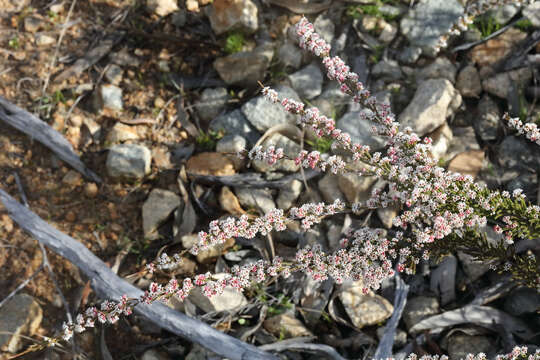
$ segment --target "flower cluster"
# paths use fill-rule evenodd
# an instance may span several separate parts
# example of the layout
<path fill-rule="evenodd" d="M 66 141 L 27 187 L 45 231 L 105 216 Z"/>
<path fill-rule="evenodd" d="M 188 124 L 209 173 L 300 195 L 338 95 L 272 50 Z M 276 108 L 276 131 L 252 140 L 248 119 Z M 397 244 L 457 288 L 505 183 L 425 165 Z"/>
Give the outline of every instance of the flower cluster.
<path fill-rule="evenodd" d="M 275 146 L 270 146 L 264 150 L 261 146 L 255 146 L 249 151 L 248 155 L 249 159 L 254 160 L 266 161 L 270 165 L 274 164 L 285 156 L 282 148 L 275 148 Z"/>
<path fill-rule="evenodd" d="M 510 354 L 499 355 L 495 356 L 495 360 L 540 360 L 540 350 L 536 350 L 535 354 L 528 354 L 528 348 L 525 346 L 516 346 Z M 443 356 L 433 355 L 424 355 L 420 357 L 413 353 L 408 356 L 405 360 L 448 360 L 448 356 L 442 355 Z M 488 358 L 485 353 L 479 353 L 475 355 L 471 354 L 466 355 L 465 360 L 487 360 Z M 391 357 L 389 360 L 393 360 Z"/>
<path fill-rule="evenodd" d="M 502 117 L 507 123 L 510 127 L 518 131 L 518 134 L 522 135 L 524 134 L 531 142 L 535 142 L 536 144 L 540 145 L 540 130 L 535 123 L 528 123 L 524 124 L 519 118 L 511 118 L 507 113 Z"/>

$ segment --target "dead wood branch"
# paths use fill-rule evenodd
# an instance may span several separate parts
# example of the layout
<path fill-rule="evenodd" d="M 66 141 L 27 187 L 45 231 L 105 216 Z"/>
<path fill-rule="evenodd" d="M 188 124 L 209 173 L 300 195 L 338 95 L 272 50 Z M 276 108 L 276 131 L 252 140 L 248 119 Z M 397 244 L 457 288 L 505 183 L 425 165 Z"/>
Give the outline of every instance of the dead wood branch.
<path fill-rule="evenodd" d="M 49 225 L 38 216 L 0 189 L 0 199 L 13 220 L 23 229 L 48 248 L 77 266 L 91 281 L 92 286 L 101 298 L 119 300 L 124 293 L 129 297 L 138 298 L 144 293 L 119 277 L 102 261 L 79 242 Z M 201 322 L 191 318 L 170 308 L 163 304 L 154 303 L 150 305 L 139 305 L 135 307 L 135 312 L 145 317 L 159 326 L 190 341 L 194 342 L 224 357 L 239 360 L 255 359 L 268 360 L 278 360 L 275 356 L 227 335 Z"/>

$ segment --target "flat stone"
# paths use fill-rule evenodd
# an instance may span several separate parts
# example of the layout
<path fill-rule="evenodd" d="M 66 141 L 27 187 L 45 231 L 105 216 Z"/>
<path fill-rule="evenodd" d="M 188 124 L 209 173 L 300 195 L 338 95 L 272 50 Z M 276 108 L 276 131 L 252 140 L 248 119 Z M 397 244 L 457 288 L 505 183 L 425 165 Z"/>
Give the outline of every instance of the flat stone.
<path fill-rule="evenodd" d="M 282 148 L 285 155 L 291 158 L 295 158 L 301 151 L 300 145 L 279 133 L 274 133 L 261 143 L 263 148 L 267 148 L 273 145 L 277 148 Z M 295 164 L 294 160 L 288 159 L 281 159 L 274 164 L 270 165 L 265 161 L 261 160 L 253 160 L 252 163 L 254 169 L 260 172 L 280 171 L 289 172 L 295 172 L 299 170 L 300 166 Z"/>
<path fill-rule="evenodd" d="M 494 65 L 506 57 L 511 52 L 514 45 L 527 37 L 527 34 L 517 29 L 512 27 L 502 34 L 482 44 L 476 46 L 470 51 L 471 60 L 481 67 L 488 65 Z"/>
<path fill-rule="evenodd" d="M 269 189 L 265 188 L 261 189 L 252 189 L 243 187 L 241 188 L 235 188 L 234 190 L 239 201 L 242 206 L 247 209 L 252 209 L 259 210 L 265 214 L 276 208 L 272 195 Z"/>
<path fill-rule="evenodd" d="M 399 348 L 405 346 L 405 345 L 407 341 L 407 333 L 401 329 L 397 328 L 395 333 L 394 335 L 394 339 L 393 348 Z M 377 337 L 381 341 L 384 334 L 385 328 L 383 327 L 378 327 L 376 331 Z"/>
<path fill-rule="evenodd" d="M 531 21 L 532 25 L 537 28 L 540 28 L 540 2 L 534 2 L 526 7 L 522 10 L 522 14 L 530 21 Z"/>
<path fill-rule="evenodd" d="M 227 91 L 227 89 L 223 88 L 208 88 L 202 91 L 200 100 L 195 104 L 198 113 L 202 120 L 207 121 L 213 120 L 215 118 L 221 113 L 230 97 Z"/>
<path fill-rule="evenodd" d="M 234 312 L 249 304 L 243 293 L 229 286 L 224 289 L 223 294 L 208 297 L 203 294 L 199 287 L 195 287 L 190 294 L 188 298 L 195 304 L 204 311 L 208 313 L 211 312 Z M 211 275 L 215 278 L 219 280 L 220 279 L 227 275 L 223 273 L 218 273 Z"/>
<path fill-rule="evenodd" d="M 106 141 L 112 144 L 120 143 L 125 141 L 132 140 L 137 140 L 140 138 L 135 127 L 118 122 L 113 127 L 108 134 Z"/>
<path fill-rule="evenodd" d="M 478 114 L 477 120 L 474 124 L 475 129 L 480 138 L 485 141 L 492 141 L 497 139 L 497 135 L 500 121 L 501 121 L 501 114 L 498 106 L 493 99 L 486 94 L 481 99 L 479 103 L 477 108 Z"/>
<path fill-rule="evenodd" d="M 443 78 L 448 80 L 453 83 L 455 83 L 457 70 L 456 66 L 448 59 L 445 57 L 437 57 L 432 63 L 416 71 L 416 75 L 417 79 L 421 80 Z"/>
<path fill-rule="evenodd" d="M 142 145 L 128 144 L 123 144 L 121 145 L 115 145 L 109 149 L 106 165 L 108 173 L 111 177 L 118 178 L 122 178 L 139 179 L 150 173 L 151 157 L 151 153 L 149 149 Z"/>
<path fill-rule="evenodd" d="M 313 63 L 300 70 L 288 76 L 292 86 L 296 91 L 301 98 L 312 99 L 321 94 L 322 90 L 323 76 L 321 71 L 318 65 Z"/>
<path fill-rule="evenodd" d="M 258 81 L 262 81 L 264 78 L 265 72 L 270 63 L 271 59 L 268 55 L 264 48 L 257 48 L 252 51 L 235 53 L 227 56 L 216 59 L 213 64 L 220 77 L 229 85 L 237 85 L 249 87 L 252 87 L 256 85 Z"/>
<path fill-rule="evenodd" d="M 247 149 L 247 142 L 245 138 L 239 135 L 230 134 L 232 135 L 227 135 L 220 139 L 216 144 L 216 151 L 222 153 L 230 153 L 225 156 L 232 161 L 236 170 L 241 169 L 245 164 L 246 160 L 239 157 L 236 154 L 241 151 Z"/>
<path fill-rule="evenodd" d="M 498 153 L 498 158 L 499 162 L 503 167 L 508 168 L 523 166 L 528 166 L 536 169 L 540 168 L 540 155 L 537 147 L 526 139 L 513 136 L 507 136 L 499 146 Z"/>
<path fill-rule="evenodd" d="M 422 48 L 417 46 L 408 46 L 398 55 L 399 57 L 399 61 L 406 64 L 414 64 L 418 60 L 422 53 Z"/>
<path fill-rule="evenodd" d="M 236 109 L 232 111 L 221 115 L 210 122 L 209 129 L 213 131 L 222 131 L 226 134 L 233 135 L 242 135 L 249 143 L 254 144 L 258 139 L 261 136 L 249 122 L 240 109 Z"/>
<path fill-rule="evenodd" d="M 118 85 L 121 83 L 123 76 L 124 71 L 121 67 L 115 64 L 111 64 L 105 73 L 105 79 L 109 82 L 114 85 Z"/>
<path fill-rule="evenodd" d="M 220 176 L 233 175 L 235 174 L 234 165 L 230 159 L 223 154 L 212 152 L 203 152 L 189 158 L 186 164 L 186 172 L 201 175 L 209 175 Z"/>
<path fill-rule="evenodd" d="M 329 18 L 327 14 L 323 12 L 323 13 L 316 18 L 313 24 L 317 32 L 328 44 L 332 44 L 334 38 L 335 30 L 335 25 L 333 21 Z"/>
<path fill-rule="evenodd" d="M 299 180 L 292 180 L 290 183 L 280 190 L 279 194 L 276 200 L 277 205 L 279 209 L 288 210 L 293 206 L 300 195 L 302 191 L 303 187 L 303 183 Z"/>
<path fill-rule="evenodd" d="M 313 336 L 313 334 L 304 326 L 302 322 L 288 313 L 285 313 L 280 315 L 274 316 L 267 319 L 263 322 L 263 327 L 268 331 L 278 337 L 294 338 L 304 336 Z"/>
<path fill-rule="evenodd" d="M 445 122 L 442 126 L 438 128 L 433 132 L 427 135 L 432 139 L 432 146 L 431 153 L 435 159 L 439 159 L 444 158 L 450 146 L 451 142 L 453 138 L 453 134 L 451 128 Z"/>
<path fill-rule="evenodd" d="M 352 142 L 370 146 L 371 150 L 381 150 L 385 145 L 385 140 L 380 136 L 372 134 L 371 128 L 373 124 L 369 120 L 361 119 L 361 111 L 351 111 L 343 115 L 337 122 L 337 127 L 343 131 L 348 133 L 351 137 Z M 371 110 L 362 110 L 363 111 L 368 112 Z"/>
<path fill-rule="evenodd" d="M 339 189 L 343 192 L 346 198 L 349 203 L 360 202 L 366 201 L 370 198 L 372 185 L 378 180 L 373 176 L 362 176 L 357 173 L 353 172 L 338 174 L 338 185 Z"/>
<path fill-rule="evenodd" d="M 398 80 L 403 76 L 401 69 L 397 61 L 393 60 L 386 60 L 378 62 L 371 70 L 373 76 L 378 78 L 382 78 L 393 81 Z"/>
<path fill-rule="evenodd" d="M 439 313 L 439 303 L 436 297 L 416 296 L 418 297 L 413 297 L 407 300 L 407 303 L 403 312 L 403 318 L 406 325 L 408 329 L 418 323 L 422 320 L 432 315 L 435 315 Z"/>
<path fill-rule="evenodd" d="M 23 342 L 21 336 L 33 336 L 39 328 L 43 317 L 43 313 L 41 307 L 33 297 L 26 294 L 16 294 L 0 308 L 0 350 L 15 353 L 22 349 Z"/>
<path fill-rule="evenodd" d="M 175 0 L 147 0 L 146 4 L 149 9 L 153 12 L 159 16 L 166 16 L 178 10 L 177 1 Z"/>
<path fill-rule="evenodd" d="M 35 35 L 35 42 L 38 47 L 47 46 L 51 45 L 56 43 L 56 38 L 55 38 L 52 36 L 42 33 L 38 33 L 36 34 Z"/>
<path fill-rule="evenodd" d="M 258 131 L 263 132 L 276 125 L 288 123 L 293 125 L 296 121 L 296 116 L 286 112 L 284 108 L 279 104 L 274 104 L 267 100 L 264 96 L 260 95 L 246 102 L 240 109 L 247 119 Z M 296 101 L 300 101 L 298 94 L 291 88 L 287 86 L 276 86 L 275 89 L 278 93 L 280 98 L 289 98 Z"/>
<path fill-rule="evenodd" d="M 325 202 L 329 203 L 333 203 L 337 199 L 345 201 L 346 197 L 340 189 L 338 183 L 338 176 L 328 172 L 318 181 L 318 188 Z"/>
<path fill-rule="evenodd" d="M 450 159 L 454 158 L 457 154 L 470 150 L 479 150 L 480 148 L 478 143 L 476 139 L 476 135 L 473 126 L 467 126 L 465 127 L 457 127 L 452 130 L 453 136 L 448 149 L 446 158 Z"/>
<path fill-rule="evenodd" d="M 278 51 L 278 57 L 283 66 L 287 67 L 289 66 L 295 69 L 299 68 L 302 64 L 303 54 L 301 50 L 300 50 L 298 46 L 286 40 L 280 47 Z"/>
<path fill-rule="evenodd" d="M 100 89 L 101 93 L 101 97 L 103 102 L 103 106 L 112 110 L 123 110 L 122 89 L 116 86 L 112 85 L 102 85 Z"/>
<path fill-rule="evenodd" d="M 483 165 L 485 154 L 483 150 L 470 150 L 464 152 L 457 155 L 449 162 L 448 169 L 450 171 L 460 173 L 466 175 L 470 175 L 476 177 L 483 167 Z"/>
<path fill-rule="evenodd" d="M 518 69 L 503 73 L 499 73 L 482 81 L 482 86 L 484 90 L 492 95 L 498 96 L 499 98 L 508 99 L 509 95 L 509 92 L 516 88 L 521 88 L 531 81 L 533 74 L 531 68 L 527 67 Z"/>
<path fill-rule="evenodd" d="M 181 198 L 173 192 L 161 189 L 153 189 L 150 193 L 142 208 L 143 229 L 145 238 L 154 240 L 158 238 L 157 228 L 168 219 L 175 209 L 179 207 L 182 203 Z"/>
<path fill-rule="evenodd" d="M 24 18 L 24 28 L 26 32 L 34 33 L 41 29 L 44 24 L 42 20 L 35 17 L 29 16 L 28 16 Z"/>
<path fill-rule="evenodd" d="M 387 319 L 392 315 L 393 307 L 391 303 L 381 296 L 377 295 L 370 291 L 365 295 L 363 291 L 363 285 L 361 281 L 342 286 L 342 290 L 339 293 L 339 297 L 347 314 L 355 327 L 361 328 L 372 325 L 378 324 Z"/>
<path fill-rule="evenodd" d="M 256 5 L 250 0 L 214 0 L 209 10 L 208 15 L 212 28 L 217 36 L 233 29 L 241 29 L 248 32 L 255 32 L 258 28 L 258 10 Z"/>
<path fill-rule="evenodd" d="M 477 98 L 482 92 L 482 86 L 480 77 L 478 71 L 474 65 L 468 65 L 460 71 L 457 80 L 456 87 L 462 96 L 466 97 L 470 97 Z"/>
<path fill-rule="evenodd" d="M 437 43 L 440 36 L 446 33 L 453 23 L 455 23 L 463 13 L 463 7 L 457 0 L 422 0 L 401 19 L 400 26 L 401 32 L 409 41 L 413 45 L 425 48 L 433 48 Z"/>
<path fill-rule="evenodd" d="M 504 304 L 504 310 L 510 314 L 516 316 L 521 316 L 527 314 L 532 314 L 538 311 L 540 307 L 540 293 L 534 289 L 530 288 L 520 288 L 516 290 L 511 292 L 507 297 Z"/>
<path fill-rule="evenodd" d="M 494 344 L 492 342 L 488 337 L 484 336 L 472 336 L 464 334 L 456 333 L 448 337 L 448 352 L 450 360 L 458 360 L 467 358 L 467 354 L 475 354 L 482 353 L 487 354 L 492 352 Z"/>
<path fill-rule="evenodd" d="M 227 212 L 233 215 L 237 215 L 238 216 L 246 213 L 242 208 L 238 199 L 234 193 L 226 186 L 223 186 L 220 192 L 218 199 L 222 209 Z"/>
<path fill-rule="evenodd" d="M 418 88 L 411 102 L 399 116 L 399 121 L 403 127 L 410 126 L 414 132 L 421 136 L 434 130 L 444 124 L 446 119 L 461 103 L 461 95 L 456 91 L 451 82 L 445 79 L 429 79 L 419 84 Z"/>

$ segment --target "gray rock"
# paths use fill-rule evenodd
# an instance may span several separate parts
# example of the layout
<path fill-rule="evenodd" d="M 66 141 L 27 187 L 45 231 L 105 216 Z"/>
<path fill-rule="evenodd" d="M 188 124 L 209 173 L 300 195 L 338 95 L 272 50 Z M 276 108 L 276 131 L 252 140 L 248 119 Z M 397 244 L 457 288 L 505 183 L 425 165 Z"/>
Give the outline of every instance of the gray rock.
<path fill-rule="evenodd" d="M 239 135 L 234 134 L 230 134 L 225 136 L 218 141 L 216 145 L 216 151 L 223 153 L 229 153 L 236 154 L 240 151 L 247 148 L 247 142 L 245 138 Z M 240 169 L 244 164 L 245 160 L 238 157 L 239 156 L 232 155 L 228 156 L 233 162 L 235 166 L 235 169 Z"/>
<path fill-rule="evenodd" d="M 484 262 L 478 261 L 472 256 L 464 253 L 458 250 L 457 254 L 465 273 L 467 276 L 466 282 L 472 282 L 478 279 L 482 276 L 489 271 L 489 264 Z"/>
<path fill-rule="evenodd" d="M 161 189 L 153 189 L 150 193 L 142 208 L 142 214 L 143 230 L 145 238 L 154 240 L 158 238 L 157 228 L 168 219 L 174 210 L 182 204 L 181 198 L 173 192 Z"/>
<path fill-rule="evenodd" d="M 346 95 L 339 89 L 339 85 L 334 82 L 330 82 L 324 89 L 322 93 L 317 98 L 312 101 L 313 105 L 318 108 L 324 116 L 330 117 L 336 119 L 337 115 L 342 113 L 348 104 L 352 103 L 350 96 Z"/>
<path fill-rule="evenodd" d="M 21 349 L 23 344 L 23 340 L 20 336 L 33 336 L 39 328 L 43 317 L 43 313 L 41 307 L 33 297 L 26 294 L 16 294 L 0 308 L 0 350 L 15 353 Z"/>
<path fill-rule="evenodd" d="M 343 286 L 341 291 L 339 293 L 339 297 L 347 314 L 355 326 L 359 328 L 377 324 L 387 319 L 392 315 L 393 307 L 391 303 L 381 296 L 377 295 L 370 291 L 367 295 L 363 293 L 363 285 L 361 281 L 357 281 Z"/>
<path fill-rule="evenodd" d="M 329 18 L 327 14 L 323 13 L 316 18 L 313 24 L 317 32 L 328 44 L 332 44 L 334 37 L 335 30 L 335 26 L 331 19 Z"/>
<path fill-rule="evenodd" d="M 108 81 L 112 84 L 115 85 L 119 85 L 122 80 L 123 76 L 123 69 L 119 66 L 115 64 L 111 64 L 108 68 L 104 75 L 107 80 Z"/>
<path fill-rule="evenodd" d="M 303 56 L 302 52 L 297 45 L 295 45 L 288 41 L 285 41 L 280 47 L 278 51 L 278 58 L 281 63 L 286 67 L 288 66 L 292 67 L 296 69 L 300 67 L 302 63 Z"/>
<path fill-rule="evenodd" d="M 301 98 L 312 99 L 321 94 L 322 90 L 323 76 L 321 71 L 318 65 L 313 63 L 300 70 L 288 76 L 292 86 L 296 91 Z"/>
<path fill-rule="evenodd" d="M 325 202 L 331 203 L 338 199 L 345 201 L 346 197 L 345 196 L 340 189 L 338 185 L 338 176 L 328 172 L 318 181 L 318 188 Z"/>
<path fill-rule="evenodd" d="M 535 313 L 540 309 L 540 293 L 534 289 L 530 288 L 520 288 L 516 290 L 511 292 L 506 299 L 504 305 L 504 310 L 510 314 L 516 316 Z"/>
<path fill-rule="evenodd" d="M 433 139 L 431 153 L 436 160 L 444 158 L 450 146 L 451 142 L 453 138 L 453 134 L 451 129 L 446 122 L 444 124 L 433 132 L 427 135 Z"/>
<path fill-rule="evenodd" d="M 294 180 L 285 187 L 281 189 L 277 198 L 276 201 L 278 208 L 285 210 L 287 210 L 293 206 L 300 195 L 303 189 L 303 185 L 301 181 L 297 180 Z"/>
<path fill-rule="evenodd" d="M 416 324 L 422 320 L 428 317 L 439 313 L 439 303 L 436 297 L 417 296 L 412 298 L 408 299 L 403 314 L 403 318 L 406 325 L 408 329 L 409 329 Z"/>
<path fill-rule="evenodd" d="M 396 60 L 384 60 L 377 63 L 372 69 L 372 74 L 374 77 L 387 79 L 392 81 L 399 80 L 403 75 L 399 65 Z"/>
<path fill-rule="evenodd" d="M 286 112 L 280 104 L 274 104 L 267 100 L 264 96 L 261 95 L 246 102 L 241 108 L 242 112 L 250 123 L 260 132 L 264 132 L 273 126 L 286 123 L 296 123 L 296 116 Z M 291 88 L 287 86 L 276 86 L 275 89 L 278 93 L 281 99 L 285 97 L 300 101 L 300 99 L 295 91 Z"/>
<path fill-rule="evenodd" d="M 399 122 L 404 126 L 410 126 L 420 137 L 429 132 L 434 130 L 443 124 L 448 116 L 461 104 L 461 95 L 456 91 L 451 82 L 445 79 L 430 79 L 423 82 L 419 85 L 411 102 L 403 112 L 399 115 Z"/>
<path fill-rule="evenodd" d="M 395 37 L 398 31 L 398 28 L 392 24 L 385 21 L 381 19 L 381 21 L 379 21 L 379 26 L 382 27 L 381 31 L 378 37 L 378 40 L 382 42 L 382 43 L 389 44 Z"/>
<path fill-rule="evenodd" d="M 166 355 L 154 349 L 150 349 L 150 350 L 145 351 L 141 358 L 141 360 L 167 360 L 171 359 Z"/>
<path fill-rule="evenodd" d="M 107 140 L 110 144 L 114 144 L 119 143 L 130 140 L 136 140 L 140 138 L 135 127 L 121 123 L 116 123 L 110 131 L 107 136 Z"/>
<path fill-rule="evenodd" d="M 187 16 L 186 11 L 182 10 L 180 11 L 178 11 L 172 14 L 171 19 L 172 24 L 176 27 L 179 28 L 184 27 L 185 25 L 187 20 Z"/>
<path fill-rule="evenodd" d="M 489 338 L 485 336 L 472 336 L 464 334 L 456 333 L 448 337 L 448 352 L 450 360 L 456 360 L 465 359 L 468 354 L 477 354 L 481 352 L 486 354 L 491 352 L 493 345 Z"/>
<path fill-rule="evenodd" d="M 501 117 L 500 111 L 498 106 L 487 94 L 483 96 L 478 105 L 478 120 L 473 124 L 480 138 L 485 141 L 491 141 L 497 139 L 497 134 Z"/>
<path fill-rule="evenodd" d="M 251 51 L 234 53 L 234 54 L 216 59 L 213 64 L 215 69 L 223 80 L 229 85 L 238 85 L 250 87 L 255 86 L 258 81 L 262 81 L 264 78 L 265 72 L 270 63 L 272 57 L 269 55 L 267 46 L 260 46 Z"/>
<path fill-rule="evenodd" d="M 122 89 L 114 85 L 102 85 L 100 89 L 101 91 L 101 97 L 103 102 L 103 106 L 112 110 L 123 110 Z"/>
<path fill-rule="evenodd" d="M 285 155 L 294 159 L 301 151 L 300 145 L 279 133 L 275 133 L 266 138 L 261 145 L 263 148 L 267 148 L 272 145 L 278 148 L 283 148 Z M 295 172 L 299 170 L 300 166 L 295 164 L 294 160 L 290 159 L 284 159 L 277 161 L 274 165 L 269 165 L 266 161 L 256 160 L 252 161 L 253 168 L 260 172 L 280 171 L 289 172 Z"/>
<path fill-rule="evenodd" d="M 126 48 L 124 48 L 118 52 L 113 53 L 109 55 L 111 62 L 121 66 L 131 66 L 135 67 L 139 66 L 141 62 L 139 58 L 129 52 L 131 51 Z"/>
<path fill-rule="evenodd" d="M 345 132 L 349 133 L 351 136 L 352 142 L 370 146 L 371 150 L 379 150 L 384 148 L 385 140 L 380 136 L 372 134 L 371 130 L 372 124 L 369 120 L 362 119 L 360 116 L 361 112 L 349 112 L 344 115 L 341 118 L 337 123 L 337 127 Z M 363 110 L 367 112 L 368 110 Z"/>
<path fill-rule="evenodd" d="M 448 80 L 454 84 L 455 82 L 457 70 L 455 65 L 449 60 L 445 57 L 437 57 L 432 63 L 425 67 L 418 70 L 416 74 L 417 79 L 420 80 L 440 78 L 443 78 Z"/>
<path fill-rule="evenodd" d="M 540 27 L 540 2 L 534 2 L 526 7 L 522 12 L 525 17 L 530 21 L 531 21 L 532 25 L 536 27 Z"/>
<path fill-rule="evenodd" d="M 38 31 L 43 25 L 44 24 L 42 20 L 35 17 L 30 16 L 26 16 L 24 19 L 24 28 L 26 32 L 34 33 Z"/>
<path fill-rule="evenodd" d="M 456 87 L 463 97 L 472 97 L 477 98 L 481 94 L 482 90 L 482 86 L 480 77 L 478 71 L 474 65 L 468 65 L 460 71 L 457 80 Z"/>
<path fill-rule="evenodd" d="M 487 18 L 492 17 L 497 23 L 502 24 L 506 23 L 516 15 L 519 11 L 521 6 L 518 4 L 507 4 L 500 6 L 496 7 L 486 12 L 485 17 Z"/>
<path fill-rule="evenodd" d="M 263 327 L 268 331 L 276 336 L 284 336 L 288 338 L 293 338 L 305 336 L 313 336 L 313 334 L 304 326 L 302 322 L 295 317 L 289 313 L 285 313 L 279 315 L 273 316 L 267 319 L 263 323 Z"/>
<path fill-rule="evenodd" d="M 221 113 L 230 97 L 227 91 L 227 89 L 223 88 L 208 88 L 202 91 L 201 97 L 195 105 L 198 113 L 202 120 L 207 121 L 213 120 L 216 117 Z"/>
<path fill-rule="evenodd" d="M 372 185 L 376 182 L 376 178 L 372 176 L 362 176 L 355 172 L 349 172 L 349 173 L 338 174 L 338 185 L 339 189 L 343 192 L 346 198 L 349 203 L 360 202 L 366 201 L 370 198 Z"/>
<path fill-rule="evenodd" d="M 39 33 L 35 34 L 35 42 L 38 47 L 47 46 L 56 43 L 56 39 L 52 36 L 48 35 L 44 33 Z"/>
<path fill-rule="evenodd" d="M 265 214 L 276 208 L 275 202 L 274 202 L 271 191 L 267 188 L 259 189 L 254 189 L 242 187 L 233 189 L 241 205 L 246 209 L 254 209 L 261 212 Z"/>
<path fill-rule="evenodd" d="M 260 135 L 248 121 L 240 109 L 235 109 L 235 110 L 221 115 L 210 122 L 209 129 L 213 131 L 222 131 L 226 134 L 231 135 L 240 135 L 246 139 L 249 143 L 254 144 L 260 136 Z"/>
<path fill-rule="evenodd" d="M 195 304 L 204 311 L 208 313 L 211 312 L 234 312 L 249 304 L 243 293 L 229 286 L 224 289 L 222 294 L 209 297 L 204 295 L 199 287 L 193 289 L 188 298 Z M 219 280 L 227 275 L 223 273 L 217 273 L 212 276 Z"/>
<path fill-rule="evenodd" d="M 499 146 L 498 157 L 499 162 L 503 167 L 508 168 L 523 166 L 527 166 L 535 168 L 540 168 L 540 157 L 536 148 L 531 148 L 527 142 L 528 140 L 511 136 L 507 136 Z"/>
<path fill-rule="evenodd" d="M 527 84 L 532 78 L 533 74 L 530 67 L 518 69 L 503 73 L 499 73 L 482 81 L 482 86 L 485 91 L 501 98 L 508 99 L 510 89 L 521 88 Z"/>
<path fill-rule="evenodd" d="M 422 0 L 412 9 L 407 14 L 401 21 L 400 25 L 401 31 L 407 38 L 411 44 L 424 48 L 433 48 L 437 43 L 440 36 L 446 33 L 453 23 L 455 23 L 463 13 L 463 6 L 456 0 Z"/>
<path fill-rule="evenodd" d="M 458 154 L 471 150 L 479 150 L 480 148 L 478 143 L 476 139 L 476 135 L 473 126 L 468 126 L 466 127 L 453 128 L 453 136 L 449 147 L 447 151 L 446 159 L 449 160 Z"/>
<path fill-rule="evenodd" d="M 400 62 L 407 64 L 414 64 L 419 58 L 422 53 L 422 48 L 417 46 L 407 46 L 399 55 L 398 57 Z"/>
<path fill-rule="evenodd" d="M 257 31 L 259 26 L 258 21 L 258 9 L 254 2 L 250 0 L 240 0 L 236 1 L 220 3 L 219 7 L 214 4 L 209 8 L 208 16 L 213 30 L 218 35 L 234 29 L 243 29 L 243 30 L 251 33 Z"/>
<path fill-rule="evenodd" d="M 151 157 L 151 153 L 149 149 L 142 145 L 128 144 L 124 144 L 111 147 L 108 154 L 106 165 L 108 173 L 111 177 L 116 178 L 140 179 L 150 173 Z"/>
<path fill-rule="evenodd" d="M 166 16 L 173 12 L 177 11 L 179 9 L 176 0 L 147 0 L 146 4 L 149 9 L 153 12 L 159 16 Z"/>

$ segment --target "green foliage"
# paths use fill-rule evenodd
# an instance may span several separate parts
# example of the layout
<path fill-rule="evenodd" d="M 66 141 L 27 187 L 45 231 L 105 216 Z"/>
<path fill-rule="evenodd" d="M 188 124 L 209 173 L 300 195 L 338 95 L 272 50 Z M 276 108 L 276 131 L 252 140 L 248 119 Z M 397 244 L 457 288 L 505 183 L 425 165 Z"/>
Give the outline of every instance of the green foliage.
<path fill-rule="evenodd" d="M 245 41 L 244 35 L 240 32 L 232 32 L 227 35 L 225 42 L 224 50 L 226 53 L 231 54 L 236 53 L 242 51 Z"/>
<path fill-rule="evenodd" d="M 200 131 L 200 132 L 199 136 L 195 139 L 198 148 L 203 151 L 211 151 L 215 150 L 216 142 L 220 139 L 225 135 L 221 132 L 218 132 L 210 130 L 208 132 Z"/>
<path fill-rule="evenodd" d="M 14 37 L 10 39 L 8 43 L 9 47 L 16 50 L 17 49 L 20 47 L 20 43 L 18 37 Z"/>
<path fill-rule="evenodd" d="M 502 25 L 497 22 L 494 17 L 479 17 L 474 20 L 473 24 L 469 25 L 473 28 L 475 28 L 480 31 L 482 37 L 486 37 L 497 31 L 501 29 Z"/>
<path fill-rule="evenodd" d="M 383 19 L 387 21 L 391 21 L 395 20 L 400 16 L 391 15 L 380 12 L 380 8 L 384 3 L 390 4 L 396 1 L 388 0 L 378 0 L 373 4 L 352 4 L 347 7 L 346 11 L 346 15 L 354 19 L 358 19 L 365 15 L 372 16 Z"/>
<path fill-rule="evenodd" d="M 533 28 L 532 22 L 528 19 L 523 19 L 516 22 L 515 27 L 521 30 L 522 31 L 526 32 Z"/>
<path fill-rule="evenodd" d="M 385 47 L 385 45 L 378 45 L 380 46 L 376 46 L 373 50 L 373 54 L 370 56 L 370 60 L 374 63 L 378 63 L 382 57 Z"/>
<path fill-rule="evenodd" d="M 306 143 L 311 146 L 314 150 L 319 151 L 321 154 L 330 152 L 332 143 L 333 143 L 333 139 L 328 137 L 320 137 L 322 138 L 318 138 L 314 141 L 306 140 Z"/>

